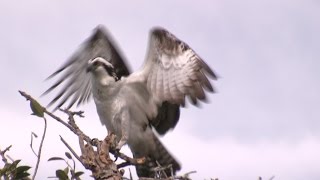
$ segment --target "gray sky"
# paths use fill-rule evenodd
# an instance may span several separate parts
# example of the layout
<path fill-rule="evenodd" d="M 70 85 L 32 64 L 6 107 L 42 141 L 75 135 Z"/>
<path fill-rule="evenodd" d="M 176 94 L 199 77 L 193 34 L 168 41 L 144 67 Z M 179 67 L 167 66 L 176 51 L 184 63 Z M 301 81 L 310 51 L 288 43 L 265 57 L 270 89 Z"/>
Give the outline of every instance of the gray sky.
<path fill-rule="evenodd" d="M 18 95 L 17 90 L 24 90 L 37 98 L 53 81 L 45 82 L 43 80 L 61 65 L 91 33 L 93 28 L 100 24 L 105 25 L 113 35 L 134 70 L 138 70 L 144 59 L 149 31 L 152 26 L 163 26 L 192 47 L 221 77 L 214 85 L 219 93 L 209 95 L 210 104 L 203 103 L 201 109 L 190 106 L 183 110 L 179 123 L 175 130 L 164 137 L 162 141 L 182 164 L 182 173 L 194 170 L 199 171 L 192 178 L 199 179 L 218 177 L 223 180 L 242 179 L 257 179 L 258 175 L 268 179 L 273 175 L 282 180 L 319 179 L 320 153 L 320 120 L 320 59 L 320 22 L 320 3 L 316 1 L 283 0 L 203 1 L 140 1 L 121 3 L 117 1 L 27 1 L 0 1 L 0 80 L 3 84 L 0 96 L 0 128 L 0 149 L 13 144 L 10 155 L 31 165 L 35 164 L 36 159 L 29 148 L 30 132 L 34 131 L 40 136 L 44 122 L 30 115 L 29 105 Z M 48 135 L 45 142 L 43 162 L 39 170 L 39 179 L 55 174 L 54 169 L 63 165 L 55 162 L 45 162 L 50 156 L 62 156 L 66 149 L 59 140 L 58 134 L 62 135 L 76 146 L 76 137 L 54 121 L 49 120 Z M 92 137 L 103 138 L 106 134 L 105 128 L 100 125 L 93 103 L 79 108 L 86 111 L 86 119 L 77 120 L 81 128 Z M 39 98 L 41 103 L 47 104 L 52 96 Z"/>

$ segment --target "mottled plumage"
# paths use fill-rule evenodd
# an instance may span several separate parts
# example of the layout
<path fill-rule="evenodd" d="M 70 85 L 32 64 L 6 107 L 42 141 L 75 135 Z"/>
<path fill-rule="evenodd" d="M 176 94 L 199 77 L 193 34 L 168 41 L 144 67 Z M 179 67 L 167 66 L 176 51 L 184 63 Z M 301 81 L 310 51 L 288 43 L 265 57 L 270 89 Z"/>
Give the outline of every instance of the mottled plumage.
<path fill-rule="evenodd" d="M 92 95 L 100 118 L 101 123 L 107 127 L 108 131 L 115 133 L 118 138 L 118 150 L 127 143 L 135 158 L 146 157 L 148 161 L 145 165 L 137 166 L 137 173 L 139 177 L 153 177 L 154 173 L 150 169 L 158 164 L 164 166 L 172 164 L 174 174 L 180 167 L 179 163 L 175 160 L 161 143 L 158 138 L 154 133 L 153 129 L 162 135 L 171 129 L 175 127 L 179 119 L 180 111 L 180 106 L 184 106 L 186 96 L 190 98 L 192 104 L 196 105 L 198 100 L 205 100 L 206 96 L 205 90 L 211 92 L 214 90 L 207 76 L 216 79 L 216 76 L 207 64 L 185 43 L 180 40 L 163 28 L 158 27 L 151 30 L 149 44 L 145 61 L 141 69 L 131 75 L 124 59 L 120 54 L 110 36 L 103 27 L 99 26 L 95 30 L 93 34 L 82 46 L 63 66 L 50 76 L 51 77 L 61 74 L 61 78 L 47 90 L 45 94 L 51 91 L 61 84 L 65 84 L 55 98 L 51 101 L 49 105 L 57 103 L 56 108 L 60 107 L 69 100 L 68 108 L 75 104 L 79 105 L 88 101 Z M 165 171 L 169 175 L 170 171 Z"/>

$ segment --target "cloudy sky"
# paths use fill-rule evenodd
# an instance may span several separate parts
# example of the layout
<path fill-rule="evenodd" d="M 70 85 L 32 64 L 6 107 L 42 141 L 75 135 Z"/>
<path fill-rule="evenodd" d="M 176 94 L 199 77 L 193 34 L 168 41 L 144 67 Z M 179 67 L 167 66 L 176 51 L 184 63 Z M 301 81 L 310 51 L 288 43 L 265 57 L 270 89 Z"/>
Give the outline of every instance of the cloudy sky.
<path fill-rule="evenodd" d="M 210 104 L 203 103 L 200 108 L 190 106 L 182 110 L 180 121 L 175 130 L 165 136 L 162 141 L 182 164 L 182 173 L 194 170 L 198 172 L 190 177 L 197 179 L 207 179 L 217 177 L 222 180 L 245 179 L 255 180 L 259 175 L 266 179 L 272 177 L 283 180 L 320 179 L 320 59 L 320 22 L 320 2 L 313 0 L 268 0 L 188 1 L 184 0 L 174 1 L 141 1 L 129 2 L 107 1 L 38 1 L 34 0 L 24 1 L 0 1 L 0 80 L 1 84 L 0 103 L 0 149 L 12 144 L 13 146 L 8 154 L 15 159 L 23 159 L 23 163 L 34 166 L 36 159 L 29 148 L 31 131 L 41 135 L 44 121 L 30 115 L 29 104 L 18 94 L 17 90 L 23 90 L 35 97 L 44 105 L 54 96 L 38 97 L 53 82 L 43 80 L 61 65 L 91 33 L 93 28 L 100 24 L 105 25 L 113 35 L 130 63 L 133 70 L 137 70 L 143 62 L 150 28 L 154 26 L 162 26 L 189 44 L 215 71 L 221 78 L 213 83 L 218 92 L 210 95 Z M 75 136 L 53 120 L 49 119 L 48 132 L 44 145 L 43 161 L 40 166 L 38 180 L 53 175 L 56 168 L 63 167 L 63 163 L 45 161 L 52 156 L 63 156 L 66 149 L 59 140 L 60 134 L 77 148 L 77 141 Z M 76 121 L 88 135 L 102 139 L 106 134 L 106 130 L 101 125 L 96 114 L 94 104 L 90 103 L 79 108 L 86 111 L 86 118 Z"/>

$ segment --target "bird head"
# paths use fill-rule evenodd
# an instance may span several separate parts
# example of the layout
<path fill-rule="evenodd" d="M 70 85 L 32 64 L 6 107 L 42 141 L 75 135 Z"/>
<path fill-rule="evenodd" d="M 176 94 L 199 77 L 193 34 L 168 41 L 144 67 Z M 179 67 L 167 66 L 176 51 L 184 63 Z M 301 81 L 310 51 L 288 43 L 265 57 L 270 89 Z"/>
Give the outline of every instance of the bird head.
<path fill-rule="evenodd" d="M 114 67 L 110 62 L 105 59 L 101 57 L 97 57 L 93 59 L 89 59 L 87 68 L 86 70 L 88 74 L 90 72 L 97 75 L 101 75 L 106 74 L 112 77 L 117 81 L 119 79 L 116 74 L 115 71 Z"/>

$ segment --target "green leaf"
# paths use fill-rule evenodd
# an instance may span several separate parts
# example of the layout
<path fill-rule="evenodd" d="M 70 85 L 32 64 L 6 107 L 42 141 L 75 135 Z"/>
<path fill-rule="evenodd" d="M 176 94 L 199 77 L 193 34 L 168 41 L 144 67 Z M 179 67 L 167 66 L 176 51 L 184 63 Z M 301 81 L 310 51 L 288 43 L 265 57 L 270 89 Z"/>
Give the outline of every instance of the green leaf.
<path fill-rule="evenodd" d="M 30 106 L 33 113 L 31 114 L 34 115 L 35 115 L 39 117 L 44 117 L 44 108 L 35 100 L 31 99 L 30 102 Z"/>
<path fill-rule="evenodd" d="M 52 157 L 48 159 L 48 161 L 61 160 L 65 161 L 64 160 L 64 158 L 58 157 Z"/>
<path fill-rule="evenodd" d="M 72 159 L 72 157 L 70 153 L 69 152 L 65 152 L 65 154 L 68 159 Z"/>
<path fill-rule="evenodd" d="M 2 177 L 5 173 L 6 172 L 4 168 L 2 169 L 0 169 L 0 177 Z"/>
<path fill-rule="evenodd" d="M 20 173 L 27 171 L 32 167 L 29 166 L 20 166 L 16 168 L 16 172 L 18 173 L 22 172 Z"/>
<path fill-rule="evenodd" d="M 56 170 L 56 175 L 59 179 L 60 180 L 68 180 L 69 179 L 67 174 L 62 170 Z"/>
<path fill-rule="evenodd" d="M 79 171 L 75 173 L 74 176 L 75 178 L 79 177 L 83 174 L 85 173 L 81 171 Z"/>
<path fill-rule="evenodd" d="M 17 166 L 19 164 L 21 160 L 17 160 L 13 162 L 12 165 Z"/>
<path fill-rule="evenodd" d="M 30 174 L 27 172 L 20 172 L 22 173 L 17 173 L 14 179 L 22 179 L 28 177 Z"/>
<path fill-rule="evenodd" d="M 16 167 L 21 160 L 17 160 L 12 163 L 10 164 L 6 164 L 9 165 L 7 167 L 7 171 L 11 172 L 16 169 Z"/>
<path fill-rule="evenodd" d="M 10 174 L 10 172 L 8 168 L 8 164 L 4 164 L 6 165 L 3 167 L 4 168 L 0 170 L 0 177 L 4 176 L 5 175 Z"/>
<path fill-rule="evenodd" d="M 69 168 L 67 167 L 63 170 L 67 175 L 69 172 Z"/>

